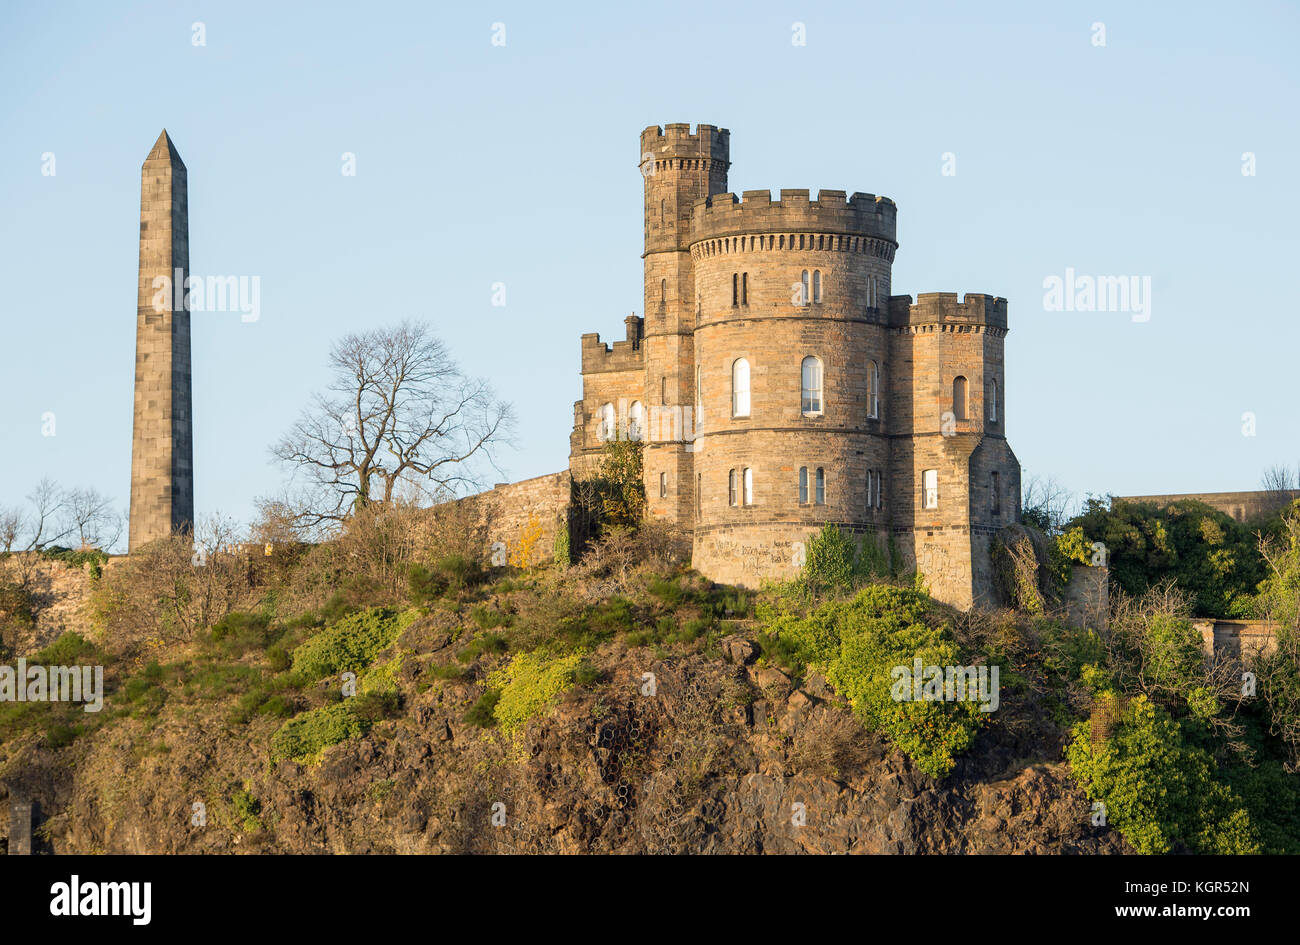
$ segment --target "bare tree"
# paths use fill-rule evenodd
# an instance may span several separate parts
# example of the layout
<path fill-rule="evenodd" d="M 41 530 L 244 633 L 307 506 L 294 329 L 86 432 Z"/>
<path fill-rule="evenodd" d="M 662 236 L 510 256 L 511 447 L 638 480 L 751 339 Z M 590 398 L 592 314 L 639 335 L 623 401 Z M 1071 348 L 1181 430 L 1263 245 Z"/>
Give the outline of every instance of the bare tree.
<path fill-rule="evenodd" d="M 1261 486 L 1264 491 L 1288 496 L 1291 491 L 1300 489 L 1300 468 L 1294 470 L 1286 464 L 1274 464 L 1265 470 L 1261 479 Z"/>
<path fill-rule="evenodd" d="M 23 511 L 16 507 L 5 507 L 0 509 L 0 552 L 10 553 L 13 549 L 25 527 Z"/>
<path fill-rule="evenodd" d="M 292 468 L 302 488 L 293 505 L 296 524 L 309 527 L 345 521 L 352 511 L 374 501 L 390 502 L 400 482 L 416 480 L 436 492 L 457 493 L 478 483 L 472 462 L 482 460 L 492 463 L 493 448 L 507 441 L 512 427 L 512 408 L 496 398 L 487 381 L 465 377 L 442 344 L 422 323 L 405 322 L 400 325 L 348 335 L 335 344 L 330 354 L 331 382 L 271 452 L 276 458 Z"/>
<path fill-rule="evenodd" d="M 1025 479 L 1022 489 L 1022 520 L 1027 524 L 1032 525 L 1049 534 L 1057 534 L 1077 510 L 1078 502 L 1073 493 L 1055 478 L 1034 475 Z"/>
<path fill-rule="evenodd" d="M 83 549 L 91 547 L 105 549 L 113 545 L 121 535 L 123 524 L 121 515 L 115 510 L 111 499 L 92 488 L 68 490 L 64 495 L 64 503 L 66 510 L 66 519 L 70 526 L 69 533 L 75 533 Z"/>
<path fill-rule="evenodd" d="M 25 551 L 38 551 L 55 544 L 71 535 L 74 529 L 66 515 L 66 494 L 54 481 L 44 476 L 27 497 L 34 509 L 28 524 L 28 540 Z"/>

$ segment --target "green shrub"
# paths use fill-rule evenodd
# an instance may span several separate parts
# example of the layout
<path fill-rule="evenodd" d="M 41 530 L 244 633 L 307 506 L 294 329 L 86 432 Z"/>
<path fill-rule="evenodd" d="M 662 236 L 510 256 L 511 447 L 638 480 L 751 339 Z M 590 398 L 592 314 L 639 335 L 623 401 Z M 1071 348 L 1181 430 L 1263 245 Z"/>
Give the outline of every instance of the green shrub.
<path fill-rule="evenodd" d="M 856 549 L 853 541 L 838 526 L 828 523 L 816 534 L 808 539 L 806 551 L 806 562 L 799 578 L 808 589 L 814 593 L 850 588 L 853 584 Z"/>
<path fill-rule="evenodd" d="M 35 623 L 35 605 L 30 591 L 21 584 L 11 581 L 0 581 L 0 624 L 8 622 L 29 626 Z"/>
<path fill-rule="evenodd" d="M 483 654 L 501 654 L 509 651 L 509 643 L 506 637 L 500 634 L 488 632 L 481 634 L 472 640 L 471 643 L 457 652 L 457 659 L 466 664 L 471 663 Z"/>
<path fill-rule="evenodd" d="M 1140 695 L 1125 705 L 1112 732 L 1096 740 L 1089 721 L 1076 724 L 1066 754 L 1074 775 L 1092 799 L 1104 802 L 1108 820 L 1140 853 L 1157 854 L 1175 851 L 1180 845 L 1195 853 L 1235 854 L 1260 852 L 1260 842 L 1249 813 L 1236 794 L 1216 777 L 1216 760 L 1206 751 L 1188 744 L 1175 719 Z"/>
<path fill-rule="evenodd" d="M 759 640 L 765 651 L 797 664 L 822 670 L 830 684 L 847 699 L 866 727 L 884 733 L 896 747 L 908 754 L 922 772 L 938 778 L 952 771 L 956 755 L 968 747 L 984 720 L 979 703 L 972 698 L 958 701 L 895 699 L 896 668 L 902 667 L 911 673 L 918 658 L 923 666 L 962 666 L 956 647 L 945 630 L 928 626 L 924 621 L 930 607 L 929 599 L 918 591 L 883 585 L 870 585 L 849 601 L 824 604 L 805 617 L 787 615 L 777 618 Z"/>
<path fill-rule="evenodd" d="M 367 726 L 384 719 L 397 717 L 400 713 L 400 698 L 398 692 L 394 690 L 374 690 L 362 693 L 348 700 L 352 707 L 354 714 Z"/>
<path fill-rule="evenodd" d="M 501 690 L 488 688 L 467 711 L 463 717 L 466 722 L 480 727 L 487 728 L 495 726 L 497 722 L 494 711 L 497 704 L 501 697 Z"/>
<path fill-rule="evenodd" d="M 345 618 L 311 637 L 292 652 L 292 666 L 295 673 L 310 682 L 345 671 L 360 672 L 372 663 L 379 653 L 392 644 L 406 627 L 416 619 L 417 614 L 413 611 L 398 613 L 388 608 L 374 608 Z"/>
<path fill-rule="evenodd" d="M 509 625 L 511 621 L 509 615 L 504 614 L 497 610 L 491 610 L 482 605 L 477 605 L 470 610 L 470 619 L 481 629 L 486 630 Z"/>
<path fill-rule="evenodd" d="M 571 564 L 571 542 L 568 527 L 563 522 L 557 530 L 553 547 L 553 558 L 555 567 L 559 570 L 567 569 Z"/>
<path fill-rule="evenodd" d="M 453 679 L 458 678 L 464 675 L 465 670 L 454 663 L 441 664 L 435 663 L 431 663 L 428 668 L 429 674 L 437 679 Z"/>
<path fill-rule="evenodd" d="M 558 695 L 572 687 L 576 670 L 583 658 L 578 653 L 553 659 L 537 652 L 516 654 L 507 665 L 491 674 L 488 680 L 488 686 L 501 691 L 492 713 L 504 732 L 513 735 L 529 720 L 549 708 Z"/>
<path fill-rule="evenodd" d="M 384 591 L 380 583 L 369 575 L 357 574 L 348 577 L 323 606 L 321 613 L 327 624 L 337 622 L 345 617 L 371 606 L 383 597 Z"/>
<path fill-rule="evenodd" d="M 354 711 L 352 704 L 355 700 L 349 699 L 304 712 L 287 721 L 272 737 L 271 748 L 272 762 L 287 759 L 308 763 L 316 761 L 325 748 L 364 733 L 369 724 Z"/>
<path fill-rule="evenodd" d="M 70 666 L 82 661 L 101 658 L 98 648 L 75 631 L 65 631 L 55 641 L 28 658 L 29 665 Z"/>
<path fill-rule="evenodd" d="M 231 612 L 222 617 L 209 631 L 211 641 L 219 645 L 224 654 L 232 658 L 238 658 L 250 650 L 265 648 L 279 636 L 280 631 L 271 629 L 271 617 L 264 613 Z"/>

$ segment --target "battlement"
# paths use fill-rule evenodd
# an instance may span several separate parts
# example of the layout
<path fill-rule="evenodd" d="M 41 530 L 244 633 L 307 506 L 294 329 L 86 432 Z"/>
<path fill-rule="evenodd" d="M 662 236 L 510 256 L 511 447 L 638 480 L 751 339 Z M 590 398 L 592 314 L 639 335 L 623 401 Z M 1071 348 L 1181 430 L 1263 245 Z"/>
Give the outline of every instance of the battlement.
<path fill-rule="evenodd" d="M 773 201 L 769 190 L 745 191 L 740 199 L 733 193 L 718 194 L 698 200 L 692 209 L 691 242 L 727 236 L 755 233 L 808 233 L 868 237 L 889 242 L 896 248 L 896 227 L 897 207 L 892 199 L 872 194 L 855 193 L 850 197 L 842 190 L 820 190 L 817 199 L 811 199 L 809 189 L 782 189 L 778 200 Z"/>
<path fill-rule="evenodd" d="M 647 153 L 657 158 L 680 157 L 706 157 L 729 164 L 729 131 L 709 124 L 697 124 L 696 132 L 692 133 L 690 123 L 673 123 L 662 126 L 649 126 L 641 134 L 641 149 L 642 159 Z"/>
<path fill-rule="evenodd" d="M 639 316 L 631 316 L 625 319 L 627 339 L 608 345 L 601 341 L 599 333 L 586 333 L 581 336 L 581 374 L 643 369 L 645 353 L 641 344 L 643 321 Z"/>
<path fill-rule="evenodd" d="M 942 327 L 955 327 L 965 325 L 978 325 L 1007 330 L 1007 299 L 979 293 L 969 293 L 959 302 L 958 293 L 935 292 L 918 294 L 914 304 L 911 295 L 891 296 L 889 300 L 890 324 L 896 327 L 927 325 L 938 325 Z"/>

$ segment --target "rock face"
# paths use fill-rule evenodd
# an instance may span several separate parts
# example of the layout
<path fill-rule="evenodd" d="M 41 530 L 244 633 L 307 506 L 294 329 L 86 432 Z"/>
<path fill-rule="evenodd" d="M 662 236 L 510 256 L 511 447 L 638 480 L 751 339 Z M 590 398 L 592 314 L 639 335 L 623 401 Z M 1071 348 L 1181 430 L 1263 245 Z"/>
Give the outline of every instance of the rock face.
<path fill-rule="evenodd" d="M 694 655 L 657 661 L 648 650 L 611 643 L 592 656 L 604 679 L 596 687 L 575 689 L 513 740 L 466 724 L 461 717 L 482 686 L 459 679 L 421 687 L 420 660 L 410 660 L 400 675 L 406 714 L 325 751 L 316 765 L 269 761 L 267 746 L 278 721 L 264 718 L 234 729 L 202 707 L 167 716 L 151 728 L 135 721 L 96 732 L 57 755 L 45 748 L 14 746 L 0 775 L 14 795 L 36 800 L 45 815 L 39 833 L 45 852 L 163 853 L 184 852 L 345 853 L 528 852 L 585 853 L 1117 853 L 1126 850 L 1118 835 L 1090 824 L 1091 806 L 1059 764 L 1023 762 L 1022 758 L 1059 758 L 1059 736 L 1018 725 L 991 725 L 949 778 L 937 783 L 860 725 L 819 677 L 801 683 L 778 671 Z"/>

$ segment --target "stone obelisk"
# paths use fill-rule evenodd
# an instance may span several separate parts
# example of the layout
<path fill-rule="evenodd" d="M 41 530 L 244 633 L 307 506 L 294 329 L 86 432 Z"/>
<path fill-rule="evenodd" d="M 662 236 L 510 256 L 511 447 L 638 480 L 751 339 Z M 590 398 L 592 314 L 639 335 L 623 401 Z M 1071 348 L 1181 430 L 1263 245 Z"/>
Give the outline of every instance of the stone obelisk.
<path fill-rule="evenodd" d="M 192 422 L 190 320 L 185 285 L 189 273 L 187 171 L 173 143 L 164 128 L 142 167 L 139 268 L 129 549 L 133 553 L 151 541 L 193 528 Z"/>

